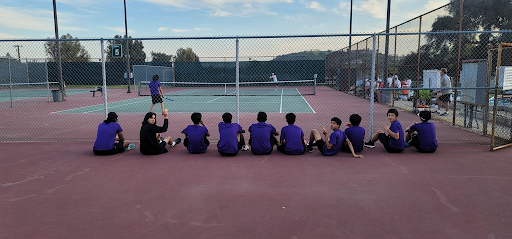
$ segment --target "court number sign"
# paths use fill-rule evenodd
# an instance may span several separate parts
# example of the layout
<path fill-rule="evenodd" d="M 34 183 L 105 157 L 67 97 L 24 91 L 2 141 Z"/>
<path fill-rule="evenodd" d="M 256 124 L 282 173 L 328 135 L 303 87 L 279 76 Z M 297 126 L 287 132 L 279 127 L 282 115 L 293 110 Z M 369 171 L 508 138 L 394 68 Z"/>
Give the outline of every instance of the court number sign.
<path fill-rule="evenodd" d="M 112 56 L 116 58 L 122 57 L 122 45 L 120 44 L 115 44 L 113 45 L 112 46 Z"/>

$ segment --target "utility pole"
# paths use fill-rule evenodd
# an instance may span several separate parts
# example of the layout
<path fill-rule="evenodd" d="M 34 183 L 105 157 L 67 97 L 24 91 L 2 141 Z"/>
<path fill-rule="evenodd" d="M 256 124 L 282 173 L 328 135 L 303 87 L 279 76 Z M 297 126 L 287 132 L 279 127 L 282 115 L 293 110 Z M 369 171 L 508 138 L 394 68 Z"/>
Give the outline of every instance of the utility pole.
<path fill-rule="evenodd" d="M 127 77 L 127 82 L 128 88 L 127 93 L 131 93 L 130 84 L 130 57 L 128 39 L 127 21 L 126 4 L 126 0 L 124 0 L 124 8 L 125 24 L 125 28 L 126 54 L 126 61 L 127 71 L 126 69 Z"/>
<path fill-rule="evenodd" d="M 384 76 L 385 78 L 388 77 L 388 64 L 389 46 L 389 34 L 390 16 L 390 10 L 391 0 L 388 0 L 387 9 L 387 14 L 386 29 L 385 48 L 385 64 L 386 70 L 385 68 L 386 75 Z"/>
<path fill-rule="evenodd" d="M 13 47 L 17 48 L 17 50 L 19 62 L 21 62 L 20 51 L 20 47 L 24 47 L 21 45 L 14 45 Z"/>

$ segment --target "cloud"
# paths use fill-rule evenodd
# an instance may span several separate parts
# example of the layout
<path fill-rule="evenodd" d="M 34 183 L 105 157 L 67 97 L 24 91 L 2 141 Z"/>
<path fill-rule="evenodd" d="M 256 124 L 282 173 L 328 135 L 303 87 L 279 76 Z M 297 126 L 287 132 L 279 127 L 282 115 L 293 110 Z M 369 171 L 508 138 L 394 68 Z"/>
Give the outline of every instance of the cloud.
<path fill-rule="evenodd" d="M 5 33 L 0 32 L 0 39 L 17 39 L 24 38 L 26 37 L 15 35 L 13 35 Z"/>
<path fill-rule="evenodd" d="M 321 4 L 315 1 L 310 1 L 312 2 L 306 2 L 305 5 L 306 3 L 306 8 L 307 8 L 319 11 L 326 11 L 327 9 L 321 5 Z"/>
<path fill-rule="evenodd" d="M 165 31 L 166 31 L 170 28 L 164 27 L 159 27 L 158 30 L 158 32 Z"/>
<path fill-rule="evenodd" d="M 387 15 L 386 17 L 387 11 L 386 13 L 387 5 L 387 1 L 383 0 L 367 0 L 367 1 L 360 4 L 359 6 L 355 5 L 353 6 L 353 10 L 356 11 L 365 12 L 375 18 L 380 19 L 386 19 Z"/>
<path fill-rule="evenodd" d="M 210 14 L 210 16 L 225 17 L 233 14 L 229 13 L 231 12 L 223 11 L 215 11 L 214 13 Z"/>
<path fill-rule="evenodd" d="M 31 30 L 40 31 L 53 31 L 54 27 L 53 16 L 53 11 L 51 11 L 40 9 L 32 9 L 28 10 L 20 8 L 10 7 L 0 5 L 0 16 L 2 16 L 2 20 L 0 21 L 0 25 L 10 28 L 17 29 Z"/>
<path fill-rule="evenodd" d="M 196 31 L 208 31 L 212 29 L 210 28 L 199 28 L 197 27 L 193 29 Z"/>

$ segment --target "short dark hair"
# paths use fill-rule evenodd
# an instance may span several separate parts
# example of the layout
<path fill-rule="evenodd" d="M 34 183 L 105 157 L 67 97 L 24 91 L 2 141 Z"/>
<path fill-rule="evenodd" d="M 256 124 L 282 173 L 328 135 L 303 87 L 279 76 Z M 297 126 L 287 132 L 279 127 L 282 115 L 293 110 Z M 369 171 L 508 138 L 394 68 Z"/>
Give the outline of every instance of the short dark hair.
<path fill-rule="evenodd" d="M 262 111 L 258 112 L 257 117 L 257 121 L 260 122 L 265 122 L 267 119 L 267 114 L 264 112 L 260 112 Z"/>
<path fill-rule="evenodd" d="M 152 80 L 154 81 L 158 81 L 159 79 L 159 75 L 155 75 L 157 74 L 153 75 Z"/>
<path fill-rule="evenodd" d="M 148 112 L 148 114 L 147 112 L 142 123 L 143 125 L 145 124 L 149 124 L 148 120 L 153 117 L 154 114 L 156 116 L 156 114 L 152 112 Z M 156 118 L 155 119 L 155 125 L 156 123 Z"/>
<path fill-rule="evenodd" d="M 338 117 L 335 117 L 331 118 L 331 121 L 334 121 L 337 125 L 341 125 L 342 122 L 341 119 L 338 118 Z"/>
<path fill-rule="evenodd" d="M 285 117 L 288 124 L 294 124 L 296 119 L 296 115 L 293 113 L 287 113 Z"/>
<path fill-rule="evenodd" d="M 107 124 L 111 122 L 116 122 L 118 117 L 118 115 L 114 112 L 109 112 L 107 116 L 107 119 L 103 121 L 103 122 Z"/>
<path fill-rule="evenodd" d="M 222 117 L 224 123 L 231 123 L 232 121 L 232 115 L 229 113 L 227 112 L 223 114 Z"/>
<path fill-rule="evenodd" d="M 191 119 L 194 124 L 199 124 L 201 120 L 202 116 L 201 113 L 195 112 L 193 114 L 192 112 Z"/>
<path fill-rule="evenodd" d="M 351 125 L 356 126 L 358 126 L 360 124 L 361 120 L 361 116 L 357 114 L 352 114 L 349 118 L 349 120 L 351 124 Z"/>
<path fill-rule="evenodd" d="M 420 119 L 424 122 L 426 122 L 431 119 L 431 112 L 429 111 L 423 110 L 425 111 L 421 111 L 419 114 Z"/>
<path fill-rule="evenodd" d="M 445 68 L 441 68 L 440 71 L 446 74 L 447 73 L 447 69 Z"/>
<path fill-rule="evenodd" d="M 398 116 L 399 115 L 397 110 L 392 108 L 393 109 L 390 109 L 388 110 L 386 115 L 390 113 L 396 114 L 395 115 L 397 118 Z"/>

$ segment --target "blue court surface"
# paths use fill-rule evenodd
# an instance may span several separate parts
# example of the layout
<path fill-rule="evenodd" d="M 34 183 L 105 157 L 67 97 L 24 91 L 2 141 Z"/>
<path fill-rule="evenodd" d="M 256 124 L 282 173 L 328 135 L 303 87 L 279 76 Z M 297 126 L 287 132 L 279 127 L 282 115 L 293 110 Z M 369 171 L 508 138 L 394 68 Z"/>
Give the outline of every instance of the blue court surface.
<path fill-rule="evenodd" d="M 299 93 L 297 89 L 272 89 L 270 93 L 261 92 L 259 96 L 253 90 L 250 95 L 241 95 L 239 98 L 239 104 L 240 112 L 246 113 L 262 111 L 274 113 L 292 112 L 299 113 L 316 113 L 303 96 Z M 196 89 L 192 90 L 186 90 L 174 92 L 172 94 L 166 94 L 164 101 L 165 108 L 169 109 L 170 112 L 182 113 L 195 112 L 232 112 L 236 111 L 236 98 L 234 93 L 211 95 L 204 95 L 212 93 L 210 91 L 206 92 Z M 142 96 L 137 98 L 113 102 L 109 102 L 108 109 L 110 111 L 130 113 L 147 112 L 150 108 L 151 104 L 151 96 Z M 100 113 L 104 111 L 103 104 L 88 106 L 56 112 L 53 113 Z M 160 111 L 160 105 L 156 104 L 154 109 L 155 113 Z"/>

